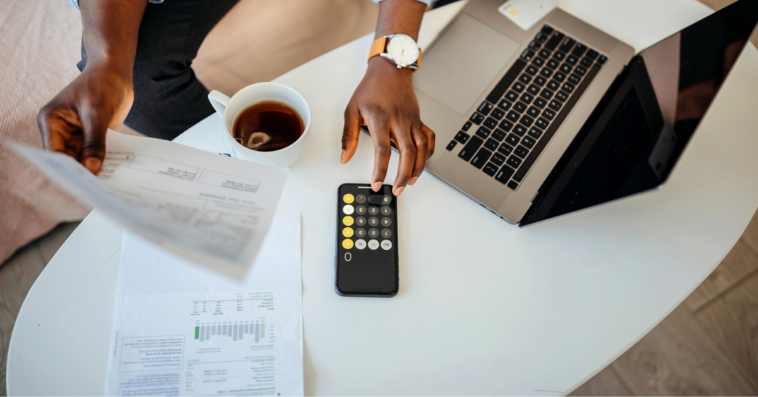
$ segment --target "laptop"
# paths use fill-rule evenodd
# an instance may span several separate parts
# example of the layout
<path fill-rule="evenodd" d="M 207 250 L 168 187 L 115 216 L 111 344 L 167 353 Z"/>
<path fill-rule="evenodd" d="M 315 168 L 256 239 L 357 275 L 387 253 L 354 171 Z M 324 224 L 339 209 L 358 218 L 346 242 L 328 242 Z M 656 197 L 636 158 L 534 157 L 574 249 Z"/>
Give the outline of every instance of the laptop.
<path fill-rule="evenodd" d="M 424 66 L 414 74 L 414 85 L 424 122 L 437 133 L 438 148 L 426 164 L 426 169 L 509 223 L 525 226 L 658 187 L 666 180 L 729 71 L 754 31 L 758 18 L 758 1 L 742 0 L 727 7 L 636 54 L 630 46 L 557 8 L 526 32 L 497 11 L 503 0 L 471 0 L 425 52 Z M 758 44 L 758 32 L 751 37 Z"/>

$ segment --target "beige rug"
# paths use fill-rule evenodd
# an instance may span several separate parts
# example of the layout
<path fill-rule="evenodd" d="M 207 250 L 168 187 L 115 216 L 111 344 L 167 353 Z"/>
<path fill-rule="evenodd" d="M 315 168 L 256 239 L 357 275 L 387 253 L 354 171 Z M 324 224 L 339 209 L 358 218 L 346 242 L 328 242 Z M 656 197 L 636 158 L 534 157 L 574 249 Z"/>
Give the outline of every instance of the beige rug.
<path fill-rule="evenodd" d="M 374 30 L 378 6 L 367 0 L 242 0 L 218 25 L 203 44 L 193 66 L 201 80 L 210 89 L 217 89 L 230 95 L 246 85 L 272 79 L 312 59 Z M 79 73 L 75 65 L 80 58 L 81 24 L 79 11 L 63 0 L 0 0 L 0 59 L 3 63 L 0 73 L 0 141 L 8 138 L 31 145 L 42 146 L 35 120 L 38 110 Z M 84 219 L 87 211 L 48 182 L 32 168 L 19 160 L 4 147 L 0 147 L 0 264 L 19 248 L 49 231 L 60 222 Z"/>

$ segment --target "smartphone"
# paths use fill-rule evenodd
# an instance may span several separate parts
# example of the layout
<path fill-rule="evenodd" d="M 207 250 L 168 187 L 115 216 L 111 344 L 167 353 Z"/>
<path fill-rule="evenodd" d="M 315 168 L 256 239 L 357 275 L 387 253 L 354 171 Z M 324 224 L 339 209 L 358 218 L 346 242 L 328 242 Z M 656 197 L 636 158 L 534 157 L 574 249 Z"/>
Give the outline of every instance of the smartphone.
<path fill-rule="evenodd" d="M 392 297 L 397 294 L 399 286 L 399 272 L 397 224 L 397 198 L 392 193 L 392 187 L 384 184 L 379 192 L 374 192 L 369 184 L 343 184 L 338 188 L 337 201 L 336 253 L 335 266 L 335 290 L 338 295 L 359 297 Z"/>

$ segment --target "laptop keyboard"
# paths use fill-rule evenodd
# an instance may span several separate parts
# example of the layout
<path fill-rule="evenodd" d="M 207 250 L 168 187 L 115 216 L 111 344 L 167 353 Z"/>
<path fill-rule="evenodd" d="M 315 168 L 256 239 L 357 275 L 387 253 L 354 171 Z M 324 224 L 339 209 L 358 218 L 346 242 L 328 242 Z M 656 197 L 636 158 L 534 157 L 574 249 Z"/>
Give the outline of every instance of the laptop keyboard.
<path fill-rule="evenodd" d="M 457 156 L 514 191 L 520 183 L 583 92 L 606 61 L 607 57 L 549 26 L 545 25 L 515 63 L 501 79 L 448 145 L 447 150 L 452 151 L 458 144 L 463 145 Z"/>

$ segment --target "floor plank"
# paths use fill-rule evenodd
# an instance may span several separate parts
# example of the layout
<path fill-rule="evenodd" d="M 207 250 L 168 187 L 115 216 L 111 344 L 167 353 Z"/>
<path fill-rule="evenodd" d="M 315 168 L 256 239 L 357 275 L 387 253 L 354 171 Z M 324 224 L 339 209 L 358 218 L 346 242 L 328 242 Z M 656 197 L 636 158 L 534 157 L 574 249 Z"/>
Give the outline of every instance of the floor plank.
<path fill-rule="evenodd" d="M 721 263 L 692 293 L 683 303 L 689 310 L 693 312 L 707 304 L 712 300 L 757 270 L 758 270 L 758 257 L 741 237 Z"/>
<path fill-rule="evenodd" d="M 611 366 L 608 366 L 571 393 L 570 396 L 633 396 L 631 392 L 616 374 Z"/>
<path fill-rule="evenodd" d="M 758 391 L 758 273 L 756 273 L 699 311 L 695 315 L 700 324 L 711 334 L 713 338 L 731 358 L 752 384 L 756 391 Z"/>
<path fill-rule="evenodd" d="M 755 391 L 749 382 L 742 377 L 730 360 L 719 348 L 686 308 L 681 305 L 648 334 L 612 364 L 614 369 L 619 377 L 635 395 L 754 395 Z"/>

